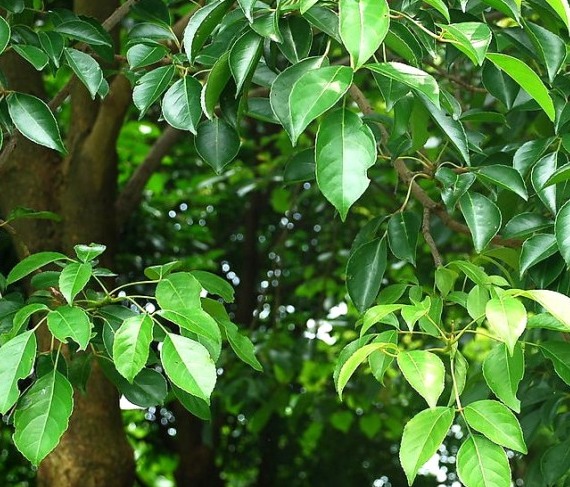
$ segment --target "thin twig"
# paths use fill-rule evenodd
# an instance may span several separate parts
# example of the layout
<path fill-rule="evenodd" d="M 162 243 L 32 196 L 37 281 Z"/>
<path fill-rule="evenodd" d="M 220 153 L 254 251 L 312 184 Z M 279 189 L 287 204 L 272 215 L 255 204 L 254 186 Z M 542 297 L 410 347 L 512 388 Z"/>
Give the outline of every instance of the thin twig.
<path fill-rule="evenodd" d="M 424 207 L 423 214 L 422 231 L 425 240 L 430 250 L 434 260 L 436 267 L 442 267 L 442 259 L 440 254 L 438 250 L 432 235 L 430 231 L 430 210 Z"/>

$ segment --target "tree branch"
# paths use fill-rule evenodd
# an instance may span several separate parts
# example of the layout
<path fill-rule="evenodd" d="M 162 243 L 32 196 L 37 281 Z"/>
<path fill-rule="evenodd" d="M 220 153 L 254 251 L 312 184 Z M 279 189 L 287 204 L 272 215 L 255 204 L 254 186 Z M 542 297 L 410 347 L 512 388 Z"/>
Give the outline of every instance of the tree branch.
<path fill-rule="evenodd" d="M 179 139 L 184 132 L 175 128 L 168 126 L 163 132 L 153 145 L 144 161 L 137 169 L 129 180 L 115 203 L 115 207 L 117 228 L 121 229 L 130 215 L 138 205 L 142 198 L 142 192 L 146 184 L 152 175 L 160 166 L 162 159 L 167 155 L 171 148 Z"/>
<path fill-rule="evenodd" d="M 436 267 L 442 267 L 442 259 L 434 240 L 430 230 L 430 216 L 431 214 L 429 209 L 424 207 L 423 216 L 422 227 L 422 231 L 425 240 L 429 248 L 435 263 Z"/>

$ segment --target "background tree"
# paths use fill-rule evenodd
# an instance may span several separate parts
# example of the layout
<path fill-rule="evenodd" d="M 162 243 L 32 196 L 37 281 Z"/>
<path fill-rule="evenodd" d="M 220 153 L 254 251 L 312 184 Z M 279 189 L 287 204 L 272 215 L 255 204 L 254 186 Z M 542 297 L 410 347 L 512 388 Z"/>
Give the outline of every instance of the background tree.
<path fill-rule="evenodd" d="M 569 149 L 566 58 L 570 8 L 566 0 L 518 2 L 387 2 L 370 0 L 330 2 L 213 2 L 203 6 L 158 0 L 86 2 L 1 1 L 0 41 L 3 94 L 0 113 L 6 141 L 0 158 L 2 227 L 10 233 L 20 264 L 6 263 L 1 283 L 0 357 L 3 361 L 0 412 L 15 425 L 15 444 L 38 468 L 39 485 L 132 485 L 136 476 L 132 453 L 124 435 L 116 389 L 137 406 L 175 405 L 146 412 L 151 424 L 177 419 L 178 431 L 167 429 L 159 444 L 179 452 L 179 485 L 261 485 L 379 482 L 367 447 L 377 439 L 390 453 L 403 433 L 399 456 L 409 484 L 450 431 L 463 441 L 459 450 L 446 441 L 464 485 L 511 485 L 511 463 L 517 476 L 542 486 L 565 482 L 565 388 L 568 381 L 568 255 L 567 153 Z M 138 483 L 157 481 L 148 460 L 159 453 L 135 435 L 130 437 L 139 454 Z M 367 436 L 325 455 L 320 448 L 357 427 Z M 364 465 L 329 478 L 322 472 L 350 454 Z M 333 375 L 338 394 L 349 396 L 342 407 L 327 386 L 334 357 L 339 357 Z M 222 378 L 214 397 L 212 422 L 204 426 L 217 368 Z M 373 372 L 353 383 L 348 380 L 364 360 Z M 259 358 L 232 321 L 249 330 Z M 402 471 L 389 469 L 387 477 L 397 484 L 405 482 Z M 236 362 L 236 355 L 255 369 L 266 368 L 263 377 Z M 275 448 L 296 468 L 276 464 Z M 98 263 L 121 271 L 119 282 Z M 339 321 L 331 309 L 348 306 Z M 214 274 L 224 275 L 237 289 L 235 305 L 232 286 Z M 26 299 L 14 288 L 26 281 Z M 195 416 L 186 416 L 174 397 Z M 215 297 L 229 303 L 226 312 Z M 380 390 L 373 378 L 390 387 Z"/>

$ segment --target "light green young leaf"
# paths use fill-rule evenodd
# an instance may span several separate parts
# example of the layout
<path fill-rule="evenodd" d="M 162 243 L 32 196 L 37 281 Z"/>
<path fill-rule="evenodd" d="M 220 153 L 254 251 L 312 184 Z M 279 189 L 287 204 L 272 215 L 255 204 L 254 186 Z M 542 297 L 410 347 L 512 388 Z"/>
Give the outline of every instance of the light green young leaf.
<path fill-rule="evenodd" d="M 138 80 L 133 90 L 133 101 L 140 113 L 139 119 L 143 117 L 152 104 L 157 101 L 168 87 L 175 73 L 175 67 L 171 65 L 160 67 L 148 72 Z"/>
<path fill-rule="evenodd" d="M 208 314 L 200 308 L 187 308 L 178 310 L 164 309 L 159 312 L 160 316 L 178 325 L 182 328 L 197 334 L 215 342 L 221 344 L 221 336 L 219 328 L 215 320 Z"/>
<path fill-rule="evenodd" d="M 488 322 L 488 326 L 492 333 L 505 343 L 511 356 L 513 356 L 515 344 L 526 328 L 527 316 L 526 310 L 524 306 L 518 299 L 510 297 L 494 298 L 487 302 L 485 311 Z"/>
<path fill-rule="evenodd" d="M 349 356 L 347 360 L 342 363 L 336 375 L 335 373 L 335 387 L 340 398 L 342 401 L 342 393 L 346 385 L 360 364 L 368 358 L 368 356 L 374 352 L 382 349 L 382 343 L 370 343 L 357 349 Z"/>
<path fill-rule="evenodd" d="M 492 38 L 492 33 L 490 29 L 486 24 L 478 22 L 464 22 L 456 24 L 439 25 L 443 33 L 443 38 L 449 41 L 458 49 L 468 56 L 475 65 L 482 65 L 489 45 Z"/>
<path fill-rule="evenodd" d="M 234 128 L 222 119 L 214 118 L 215 119 L 203 121 L 198 127 L 195 142 L 196 149 L 200 157 L 219 175 L 223 168 L 233 160 L 239 153 L 241 141 L 238 134 Z"/>
<path fill-rule="evenodd" d="M 339 0 L 340 36 L 351 58 L 351 66 L 356 70 L 369 60 L 380 46 L 388 31 L 390 22 L 389 15 L 389 7 L 386 0 Z"/>
<path fill-rule="evenodd" d="M 201 285 L 208 293 L 220 296 L 226 303 L 230 303 L 234 302 L 234 287 L 225 279 L 215 274 L 209 272 L 197 270 L 198 271 L 191 271 L 190 274 L 199 281 Z"/>
<path fill-rule="evenodd" d="M 48 313 L 47 320 L 48 328 L 55 338 L 65 343 L 67 338 L 70 338 L 80 346 L 79 350 L 85 350 L 91 338 L 91 323 L 87 314 L 81 308 L 65 305 L 57 308 Z"/>
<path fill-rule="evenodd" d="M 387 304 L 385 305 L 378 305 L 371 308 L 366 311 L 364 315 L 363 320 L 362 328 L 360 333 L 361 337 L 375 324 L 380 322 L 384 318 L 390 314 L 401 309 L 405 304 Z"/>
<path fill-rule="evenodd" d="M 546 0 L 546 1 L 560 17 L 566 26 L 570 34 L 570 5 L 568 0 Z"/>
<path fill-rule="evenodd" d="M 178 335 L 167 333 L 160 352 L 161 362 L 168 377 L 174 384 L 183 390 L 205 401 L 210 405 L 210 396 L 214 388 L 216 380 L 216 367 L 206 348 L 196 341 Z"/>
<path fill-rule="evenodd" d="M 526 64 L 522 61 L 518 59 L 508 55 L 496 53 L 488 53 L 486 57 L 507 74 L 523 88 L 541 107 L 552 122 L 555 118 L 555 111 L 553 102 L 546 87 L 535 72 Z"/>
<path fill-rule="evenodd" d="M 37 344 L 36 337 L 33 331 L 27 331 L 8 341 L 0 347 L 0 414 L 6 414 L 16 402 L 19 396 L 18 381 L 27 377 L 32 373 L 33 367 L 36 357 Z"/>
<path fill-rule="evenodd" d="M 298 138 L 310 122 L 334 106 L 342 97 L 351 85 L 353 77 L 353 70 L 346 66 L 332 66 L 315 69 L 304 74 L 295 82 L 288 100 L 291 119 L 291 142 L 296 145 Z"/>
<path fill-rule="evenodd" d="M 66 150 L 63 144 L 56 119 L 47 105 L 40 99 L 28 94 L 13 92 L 6 97 L 10 117 L 18 130 L 28 139 L 38 144 L 58 151 L 65 154 Z"/>
<path fill-rule="evenodd" d="M 181 311 L 186 309 L 201 308 L 200 295 L 202 287 L 197 279 L 189 273 L 185 272 L 177 272 L 170 275 L 158 283 L 155 294 L 158 303 L 161 308 L 176 311 Z"/>
<path fill-rule="evenodd" d="M 91 264 L 85 263 L 71 263 L 63 269 L 59 277 L 59 289 L 69 304 L 71 304 L 78 293 L 82 291 L 90 280 L 92 273 L 92 268 Z"/>
<path fill-rule="evenodd" d="M 503 449 L 482 436 L 472 435 L 462 444 L 457 454 L 457 469 L 460 480 L 467 487 L 510 487 L 511 483 L 511 473 L 509 463 L 506 455 Z"/>
<path fill-rule="evenodd" d="M 385 353 L 381 349 L 373 352 L 369 355 L 368 360 L 372 373 L 376 379 L 383 385 L 384 376 L 386 371 L 390 366 L 395 358 L 394 357 Z M 395 346 L 390 348 L 394 349 L 398 342 L 398 334 L 396 330 L 389 330 L 379 334 L 373 339 L 374 343 L 387 344 L 391 344 Z M 387 347 L 388 350 L 391 350 Z"/>
<path fill-rule="evenodd" d="M 225 331 L 229 343 L 235 354 L 244 362 L 249 365 L 254 369 L 258 371 L 263 371 L 263 367 L 255 355 L 255 348 L 250 339 L 239 332 L 238 326 L 226 319 L 218 321 Z"/>
<path fill-rule="evenodd" d="M 527 448 L 523 436 L 522 430 L 518 421 L 514 414 L 505 406 L 501 402 L 490 400 L 481 400 L 469 404 L 464 410 L 464 416 L 470 427 L 481 433 L 493 442 L 497 444 L 525 454 L 527 453 Z"/>
<path fill-rule="evenodd" d="M 438 267 L 435 271 L 435 283 L 438 290 L 439 290 L 443 297 L 447 296 L 453 289 L 456 281 L 459 276 L 456 272 L 452 270 L 445 267 Z"/>
<path fill-rule="evenodd" d="M 263 38 L 253 31 L 249 30 L 235 42 L 230 51 L 229 56 L 229 67 L 236 82 L 236 97 L 242 90 L 245 84 L 251 79 L 261 57 L 263 44 Z"/>
<path fill-rule="evenodd" d="M 103 253 L 106 249 L 106 245 L 92 243 L 88 245 L 75 245 L 74 248 L 77 258 L 83 262 L 89 262 L 93 260 Z"/>
<path fill-rule="evenodd" d="M 387 247 L 385 238 L 378 238 L 367 243 L 359 247 L 348 260 L 346 282 L 348 292 L 355 305 L 360 312 L 364 312 L 374 301 L 379 292 L 385 270 L 387 263 Z"/>
<path fill-rule="evenodd" d="M 389 78 L 395 81 L 405 84 L 414 90 L 424 94 L 431 103 L 440 109 L 439 96 L 439 87 L 436 81 L 431 75 L 417 68 L 397 62 L 387 62 L 385 63 L 377 63 L 365 65 L 369 70 Z"/>
<path fill-rule="evenodd" d="M 63 433 L 67 430 L 68 424 L 73 408 L 73 389 L 67 378 L 55 370 L 38 379 L 25 394 L 16 410 L 14 419 L 15 431 L 13 438 L 17 448 L 32 464 L 37 466 L 58 444 Z"/>
<path fill-rule="evenodd" d="M 19 334 L 22 328 L 27 327 L 30 317 L 34 314 L 40 312 L 45 312 L 50 310 L 45 304 L 41 303 L 31 303 L 18 310 L 14 316 L 12 328 L 9 335 L 12 338 Z"/>
<path fill-rule="evenodd" d="M 21 279 L 47 265 L 54 262 L 68 260 L 67 256 L 58 252 L 41 252 L 39 253 L 33 254 L 25 258 L 17 264 L 14 267 L 8 275 L 6 280 L 6 284 L 9 285 Z"/>
<path fill-rule="evenodd" d="M 555 231 L 556 239 L 560 252 L 566 263 L 567 267 L 570 267 L 570 201 L 567 201 L 560 209 L 556 217 L 555 224 Z"/>
<path fill-rule="evenodd" d="M 143 368 L 147 361 L 149 353 L 149 348 L 153 338 L 153 323 L 151 317 L 146 314 L 142 314 L 126 319 L 115 333 L 113 348 L 113 359 L 118 372 L 132 384 L 135 377 Z"/>
<path fill-rule="evenodd" d="M 436 407 L 438 399 L 443 391 L 444 387 L 445 368 L 443 363 L 439 357 L 433 353 L 421 350 L 406 352 L 400 352 L 397 357 L 398 365 L 404 376 L 408 382 L 426 401 L 432 410 Z"/>
<path fill-rule="evenodd" d="M 408 485 L 412 485 L 419 469 L 435 454 L 442 443 L 453 422 L 455 415 L 455 410 L 450 407 L 437 407 L 421 411 L 408 422 L 404 428 L 399 454 L 400 462 L 406 474 Z"/>
<path fill-rule="evenodd" d="M 480 323 L 483 319 L 485 315 L 485 309 L 488 302 L 490 298 L 489 293 L 487 287 L 479 285 L 475 285 L 469 292 L 467 296 L 467 300 L 466 304 L 468 313 L 470 317 Z"/>
<path fill-rule="evenodd" d="M 345 109 L 338 109 L 327 114 L 323 119 L 319 127 L 316 140 L 316 177 L 319 188 L 323 194 L 339 212 L 342 222 L 346 219 L 349 208 L 357 201 L 367 188 L 370 182 L 367 176 L 367 170 L 376 163 L 376 144 L 371 129 L 354 113 Z"/>
<path fill-rule="evenodd" d="M 462 213 L 471 232 L 476 252 L 481 253 L 498 232 L 501 226 L 502 218 L 499 208 L 490 200 L 481 194 L 472 192 L 468 192 L 459 199 L 460 207 Z"/>
<path fill-rule="evenodd" d="M 520 412 L 520 402 L 516 396 L 518 386 L 524 375 L 524 355 L 518 342 L 514 349 L 514 353 L 510 354 L 505 344 L 501 343 L 493 349 L 485 359 L 483 363 L 483 374 L 486 382 L 493 393 L 506 405 L 516 412 Z"/>
<path fill-rule="evenodd" d="M 100 86 L 103 81 L 103 73 L 97 61 L 91 56 L 78 50 L 70 48 L 64 48 L 64 52 L 67 63 L 72 69 L 75 74 L 87 88 L 90 94 L 92 99 L 94 99 L 98 92 Z"/>
<path fill-rule="evenodd" d="M 531 290 L 527 291 L 522 291 L 520 294 L 537 302 L 547 311 L 566 326 L 570 331 L 570 316 L 568 312 L 570 308 L 570 297 L 552 290 Z"/>

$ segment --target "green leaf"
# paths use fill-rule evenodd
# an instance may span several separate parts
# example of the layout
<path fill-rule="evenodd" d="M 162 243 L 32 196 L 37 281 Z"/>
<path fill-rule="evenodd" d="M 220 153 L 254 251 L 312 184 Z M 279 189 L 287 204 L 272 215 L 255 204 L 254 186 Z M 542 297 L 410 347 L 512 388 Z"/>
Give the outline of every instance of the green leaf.
<path fill-rule="evenodd" d="M 400 448 L 399 453 L 400 462 L 405 472 L 409 485 L 412 485 L 419 469 L 435 454 L 443 442 L 447 433 L 452 425 L 455 415 L 454 409 L 449 407 L 436 407 L 432 409 L 423 410 L 415 416 L 405 425 Z"/>
<path fill-rule="evenodd" d="M 27 331 L 8 341 L 0 347 L 0 414 L 6 414 L 16 402 L 19 396 L 18 381 L 27 377 L 32 373 L 33 367 L 36 357 L 37 344 L 36 337 L 33 331 Z"/>
<path fill-rule="evenodd" d="M 91 323 L 87 314 L 81 308 L 65 305 L 57 308 L 49 312 L 47 318 L 48 327 L 53 336 L 62 342 L 66 344 L 66 338 L 70 338 L 79 345 L 81 351 L 86 349 L 91 337 Z"/>
<path fill-rule="evenodd" d="M 405 84 L 414 90 L 423 94 L 434 105 L 438 108 L 440 107 L 439 98 L 439 88 L 435 79 L 427 73 L 421 70 L 408 65 L 397 62 L 388 62 L 384 63 L 367 64 L 365 67 L 374 72 L 398 82 Z"/>
<path fill-rule="evenodd" d="M 434 409 L 437 405 L 437 401 L 444 389 L 445 366 L 439 357 L 433 353 L 421 350 L 406 352 L 400 352 L 397 357 L 398 365 L 408 383 L 425 399 L 431 409 Z"/>
<path fill-rule="evenodd" d="M 518 59 L 508 55 L 496 53 L 488 53 L 486 57 L 502 70 L 521 86 L 541 107 L 545 112 L 550 120 L 554 122 L 555 116 L 555 111 L 553 102 L 546 87 L 535 72 L 526 64 L 522 61 Z"/>
<path fill-rule="evenodd" d="M 510 297 L 494 298 L 487 302 L 485 311 L 489 329 L 502 341 L 504 341 L 511 355 L 513 355 L 515 344 L 526 328 L 527 316 L 525 307 L 518 299 Z"/>
<path fill-rule="evenodd" d="M 313 39 L 312 29 L 310 24 L 302 17 L 298 16 L 289 16 L 280 20 L 279 25 L 279 29 L 284 41 L 277 46 L 282 53 L 292 64 L 296 64 L 309 55 Z"/>
<path fill-rule="evenodd" d="M 198 280 L 201 285 L 208 293 L 220 296 L 226 303 L 230 303 L 234 302 L 234 287 L 227 281 L 221 277 L 209 272 L 197 270 L 189 273 Z"/>
<path fill-rule="evenodd" d="M 47 54 L 39 48 L 35 46 L 29 45 L 13 45 L 12 47 L 14 51 L 31 64 L 36 70 L 41 71 L 49 62 L 49 58 Z"/>
<path fill-rule="evenodd" d="M 499 402 L 491 400 L 481 400 L 471 403 L 465 407 L 463 414 L 469 426 L 477 431 L 481 433 L 494 443 L 519 452 L 526 454 L 527 450 L 520 425 L 514 414 L 505 406 Z"/>
<path fill-rule="evenodd" d="M 168 87 L 175 73 L 175 67 L 172 65 L 157 68 L 143 75 L 137 82 L 133 90 L 133 101 L 140 113 L 139 118 L 142 118 L 151 105 L 160 98 L 160 97 Z"/>
<path fill-rule="evenodd" d="M 415 212 L 398 212 L 389 219 L 388 226 L 388 236 L 389 244 L 393 254 L 399 259 L 410 262 L 415 266 L 416 260 L 416 248 L 421 226 L 421 221 Z"/>
<path fill-rule="evenodd" d="M 555 235 L 549 234 L 536 234 L 524 241 L 520 256 L 520 273 L 521 277 L 530 268 L 558 252 L 558 246 Z"/>
<path fill-rule="evenodd" d="M 537 232 L 547 229 L 552 226 L 552 223 L 542 215 L 535 213 L 525 212 L 527 213 L 520 213 L 514 216 L 505 226 L 502 233 L 504 238 L 516 238 L 527 237 Z"/>
<path fill-rule="evenodd" d="M 339 0 L 340 35 L 344 45 L 351 56 L 351 66 L 356 70 L 369 60 L 380 46 L 388 31 L 390 22 L 389 15 L 389 7 L 386 0 Z"/>
<path fill-rule="evenodd" d="M 570 385 L 570 343 L 563 341 L 548 341 L 540 344 L 540 347 L 545 357 L 549 359 L 553 364 L 557 374 L 566 384 Z"/>
<path fill-rule="evenodd" d="M 351 206 L 366 190 L 370 182 L 367 176 L 367 169 L 374 165 L 376 161 L 376 145 L 373 134 L 368 126 L 362 123 L 361 119 L 354 113 L 345 109 L 338 109 L 327 114 L 323 119 L 319 127 L 316 140 L 316 177 L 319 188 L 323 194 L 339 212 L 343 222 Z"/>
<path fill-rule="evenodd" d="M 251 79 L 261 57 L 263 44 L 263 38 L 253 31 L 249 30 L 234 43 L 229 53 L 229 67 L 236 82 L 236 96 L 241 92 L 245 84 Z"/>
<path fill-rule="evenodd" d="M 221 343 L 221 336 L 219 328 L 215 320 L 208 314 L 200 308 L 187 308 L 174 310 L 170 309 L 164 309 L 159 312 L 160 315 L 178 325 L 182 328 L 192 332 L 199 336 L 202 336 L 219 344 Z"/>
<path fill-rule="evenodd" d="M 460 207 L 462 213 L 471 232 L 476 252 L 481 253 L 497 233 L 501 226 L 502 218 L 499 208 L 490 200 L 486 197 L 478 193 L 468 192 L 459 199 Z"/>
<path fill-rule="evenodd" d="M 458 351 L 456 351 L 453 357 L 453 363 L 452 361 L 453 370 L 454 386 L 451 395 L 450 400 L 450 404 L 452 404 L 456 401 L 455 395 L 460 396 L 464 391 L 467 379 L 467 375 L 469 367 L 469 364 L 463 355 Z"/>
<path fill-rule="evenodd" d="M 240 146 L 240 139 L 238 134 L 233 127 L 226 122 L 218 118 L 202 122 L 198 127 L 195 142 L 196 149 L 200 157 L 219 175 L 223 168 L 235 158 L 239 152 Z"/>
<path fill-rule="evenodd" d="M 546 184 L 555 173 L 557 164 L 557 152 L 543 156 L 534 166 L 531 175 L 531 182 L 537 194 L 544 205 L 553 215 L 556 214 L 557 202 L 557 190 L 555 185 L 547 186 Z"/>
<path fill-rule="evenodd" d="M 563 21 L 567 28 L 570 34 L 570 5 L 568 0 L 545 0 L 553 9 Z"/>
<path fill-rule="evenodd" d="M 153 23 L 141 22 L 143 23 L 137 23 L 129 32 L 129 42 L 148 42 L 149 40 L 154 41 L 177 41 L 177 36 L 173 33 L 172 29 L 166 26 Z"/>
<path fill-rule="evenodd" d="M 172 389 L 176 397 L 180 402 L 190 413 L 199 418 L 205 421 L 211 421 L 211 414 L 209 406 L 205 401 L 185 392 L 176 386 L 172 384 Z"/>
<path fill-rule="evenodd" d="M 89 262 L 93 260 L 102 254 L 106 250 L 106 246 L 101 244 L 92 243 L 88 245 L 75 245 L 74 248 L 77 258 L 83 262 Z"/>
<path fill-rule="evenodd" d="M 470 317 L 480 323 L 485 315 L 485 309 L 488 302 L 490 298 L 488 293 L 487 287 L 479 285 L 475 285 L 468 293 L 466 305 L 467 305 L 467 310 Z"/>
<path fill-rule="evenodd" d="M 223 91 L 231 77 L 231 72 L 229 64 L 229 51 L 220 56 L 210 70 L 207 81 L 202 90 L 201 95 L 201 104 L 203 112 L 209 119 L 213 119 L 215 117 L 214 110 L 218 102 Z"/>
<path fill-rule="evenodd" d="M 71 38 L 88 44 L 94 46 L 105 46 L 112 47 L 112 45 L 108 38 L 101 33 L 98 29 L 88 22 L 78 19 L 74 20 L 69 20 L 61 23 L 54 28 L 55 32 L 59 33 Z"/>
<path fill-rule="evenodd" d="M 356 349 L 346 360 L 339 364 L 340 366 L 337 373 L 334 375 L 335 379 L 335 387 L 340 398 L 342 401 L 342 393 L 346 385 L 360 364 L 367 359 L 370 354 L 383 348 L 381 343 L 371 343 Z"/>
<path fill-rule="evenodd" d="M 126 56 L 131 69 L 135 69 L 152 65 L 158 62 L 164 58 L 168 51 L 168 50 L 165 46 L 159 45 L 136 44 L 128 49 Z"/>
<path fill-rule="evenodd" d="M 249 22 L 252 23 L 253 21 L 253 13 L 255 5 L 257 1 L 258 0 L 238 0 L 238 3 L 245 15 Z"/>
<path fill-rule="evenodd" d="M 560 293 L 550 290 L 531 290 L 519 292 L 523 296 L 529 298 L 539 303 L 547 311 L 566 326 L 569 331 L 570 329 L 570 317 L 568 311 L 570 308 L 570 297 Z"/>
<path fill-rule="evenodd" d="M 378 238 L 359 247 L 348 260 L 346 274 L 346 283 L 348 292 L 357 309 L 362 313 L 371 306 L 379 292 L 387 263 L 387 247 L 385 238 Z"/>
<path fill-rule="evenodd" d="M 143 368 L 147 361 L 149 353 L 149 348 L 153 338 L 153 323 L 151 317 L 146 314 L 142 314 L 126 319 L 115 333 L 113 348 L 113 359 L 118 372 L 130 382 L 132 383 L 135 377 Z"/>
<path fill-rule="evenodd" d="M 353 72 L 351 68 L 344 66 L 333 66 L 314 69 L 302 75 L 295 83 L 292 89 L 288 100 L 290 113 L 290 136 L 292 143 L 296 145 L 298 138 L 310 122 L 334 106 L 342 97 L 351 85 L 353 77 Z"/>
<path fill-rule="evenodd" d="M 160 352 L 161 362 L 168 377 L 174 384 L 183 390 L 205 401 L 210 405 L 210 396 L 214 388 L 216 380 L 216 367 L 206 348 L 197 342 L 179 335 L 167 333 Z"/>
<path fill-rule="evenodd" d="M 179 272 L 170 275 L 158 283 L 155 294 L 159 306 L 163 309 L 178 311 L 189 309 L 201 308 L 200 295 L 202 287 L 197 279 L 189 273 L 185 272 Z"/>
<path fill-rule="evenodd" d="M 59 277 L 59 289 L 70 305 L 73 301 L 76 295 L 83 290 L 91 278 L 92 272 L 92 268 L 90 264 L 86 263 L 78 264 L 80 263 L 71 263 L 64 268 Z"/>
<path fill-rule="evenodd" d="M 30 388 L 23 397 L 16 410 L 14 419 L 15 431 L 13 438 L 17 449 L 34 465 L 38 465 L 58 444 L 62 435 L 66 431 L 73 408 L 73 388 L 67 379 L 56 370 L 39 378 Z"/>
<path fill-rule="evenodd" d="M 191 17 L 184 31 L 183 42 L 185 51 L 191 64 L 193 64 L 197 55 L 204 45 L 209 36 L 218 25 L 233 3 L 228 0 L 215 1 L 197 10 Z"/>
<path fill-rule="evenodd" d="M 525 30 L 534 46 L 538 52 L 542 61 L 547 68 L 548 76 L 550 83 L 552 83 L 563 64 L 566 57 L 566 44 L 562 39 L 548 30 L 536 24 L 529 22 L 524 23 Z"/>
<path fill-rule="evenodd" d="M 256 17 L 250 27 L 261 36 L 266 39 L 278 44 L 282 43 L 283 41 L 279 26 L 279 11 L 277 9 L 260 15 Z"/>
<path fill-rule="evenodd" d="M 501 188 L 506 189 L 515 193 L 525 200 L 528 200 L 528 195 L 524 181 L 518 171 L 512 167 L 501 165 L 492 165 L 490 166 L 484 166 L 475 173 L 481 180 L 486 181 Z"/>
<path fill-rule="evenodd" d="M 435 283 L 438 290 L 439 290 L 443 297 L 447 296 L 454 288 L 456 280 L 459 276 L 456 272 L 452 270 L 445 267 L 438 267 L 435 271 Z"/>
<path fill-rule="evenodd" d="M 56 119 L 47 105 L 40 99 L 28 94 L 14 92 L 6 97 L 9 113 L 12 120 L 17 129 L 27 138 L 36 143 L 58 151 L 65 154 L 66 150 L 63 144 Z"/>
<path fill-rule="evenodd" d="M 67 63 L 76 75 L 87 88 L 90 94 L 93 100 L 97 94 L 103 80 L 103 73 L 97 61 L 91 56 L 75 49 L 65 48 L 64 52 Z"/>
<path fill-rule="evenodd" d="M 22 329 L 23 328 L 27 327 L 30 317 L 34 314 L 40 312 L 45 312 L 50 310 L 45 304 L 41 303 L 31 303 L 19 309 L 14 316 L 12 328 L 9 334 L 10 338 L 12 338 L 19 334 Z"/>
<path fill-rule="evenodd" d="M 305 74 L 322 66 L 325 58 L 319 57 L 313 57 L 304 60 L 286 69 L 277 76 L 271 85 L 270 98 L 270 102 L 272 110 L 283 126 L 291 139 L 293 136 L 293 126 L 291 108 L 291 95 L 293 87 L 298 80 Z"/>
<path fill-rule="evenodd" d="M 9 12 L 17 14 L 22 13 L 26 6 L 24 0 L 0 0 L 0 6 L 5 9 Z"/>
<path fill-rule="evenodd" d="M 258 371 L 263 371 L 263 368 L 255 355 L 255 348 L 250 339 L 240 333 L 238 327 L 233 323 L 228 320 L 220 320 L 219 322 L 223 327 L 226 333 L 227 338 L 234 353 L 245 363 L 249 365 L 254 369 Z"/>
<path fill-rule="evenodd" d="M 543 476 L 543 481 L 549 486 L 554 485 L 568 472 L 570 459 L 570 439 L 563 442 L 553 445 L 545 451 L 540 460 L 540 470 Z"/>
<path fill-rule="evenodd" d="M 144 273 L 146 277 L 152 280 L 160 280 L 164 278 L 170 274 L 175 270 L 180 267 L 181 264 L 180 261 L 173 261 L 162 265 L 152 266 L 148 267 L 144 269 Z"/>
<path fill-rule="evenodd" d="M 168 390 L 167 382 L 162 374 L 153 369 L 143 368 L 136 376 L 131 384 L 125 380 L 119 385 L 120 391 L 128 401 L 142 408 L 146 408 L 163 404 L 167 396 Z M 117 374 L 118 377 L 122 377 Z"/>
<path fill-rule="evenodd" d="M 394 360 L 393 356 L 388 355 L 381 350 L 378 350 L 373 352 L 369 355 L 368 360 L 372 373 L 376 379 L 383 385 L 384 376 L 386 371 L 390 366 Z M 391 344 L 397 347 L 398 339 L 398 334 L 396 330 L 391 330 L 380 333 L 376 336 L 373 343 L 386 344 Z"/>
<path fill-rule="evenodd" d="M 560 209 L 556 217 L 555 224 L 555 231 L 556 239 L 560 252 L 566 263 L 567 267 L 570 267 L 570 201 L 567 201 Z"/>
<path fill-rule="evenodd" d="M 511 483 L 511 472 L 507 457 L 503 449 L 485 438 L 477 435 L 472 435 L 462 444 L 457 454 L 457 470 L 460 480 L 467 487 L 510 487 Z"/>
<path fill-rule="evenodd" d="M 303 15 L 312 25 L 335 40 L 340 43 L 342 42 L 339 31 L 339 19 L 336 13 L 327 8 L 316 5 L 305 11 Z"/>
<path fill-rule="evenodd" d="M 557 184 L 568 181 L 570 178 L 570 162 L 562 166 L 555 171 L 548 179 L 543 185 L 543 188 L 545 188 L 552 185 Z"/>
<path fill-rule="evenodd" d="M 477 65 L 482 65 L 486 55 L 488 47 L 492 38 L 492 33 L 490 29 L 486 24 L 478 22 L 462 22 L 462 23 L 443 25 L 438 24 L 442 31 L 443 35 L 443 39 L 447 40 L 458 49 L 468 56 L 471 61 Z"/>
<path fill-rule="evenodd" d="M 396 311 L 401 310 L 404 304 L 385 304 L 383 305 L 378 305 L 368 309 L 365 313 L 363 317 L 362 329 L 360 335 L 362 336 L 373 326 L 387 316 Z"/>
<path fill-rule="evenodd" d="M 64 45 L 64 41 L 63 37 L 59 34 L 55 32 L 51 31 L 45 32 L 41 31 L 37 33 L 40 45 L 49 58 L 55 66 L 56 68 L 60 68 L 60 59 L 63 54 Z"/>
<path fill-rule="evenodd" d="M 554 138 L 544 138 L 529 141 L 520 146 L 515 153 L 513 159 L 513 167 L 519 171 L 524 178 L 528 172 L 539 159 L 554 140 Z"/>
<path fill-rule="evenodd" d="M 514 104 L 515 99 L 520 91 L 519 85 L 511 78 L 505 74 L 492 63 L 485 63 L 483 67 L 482 76 L 482 82 L 484 86 L 489 92 L 493 96 L 503 103 L 507 110 L 511 110 Z"/>
<path fill-rule="evenodd" d="M 140 0 L 131 7 L 131 11 L 141 18 L 150 22 L 161 23 L 166 25 L 170 25 L 170 14 L 167 5 L 161 0 Z"/>
<path fill-rule="evenodd" d="M 17 264 L 14 267 L 8 275 L 6 280 L 6 284 L 9 285 L 25 277 L 35 271 L 53 262 L 69 260 L 67 256 L 58 252 L 41 252 L 39 253 L 33 254 L 25 258 Z"/>
<path fill-rule="evenodd" d="M 283 179 L 286 184 L 306 181 L 314 179 L 316 170 L 315 159 L 315 152 L 313 147 L 309 149 L 305 149 L 294 154 L 288 161 L 283 173 Z"/>
<path fill-rule="evenodd" d="M 186 76 L 175 82 L 166 92 L 162 101 L 162 113 L 165 120 L 173 127 L 182 130 L 186 130 L 196 134 L 198 125 L 202 114 L 200 103 L 200 99 L 202 86 L 196 79 L 190 76 Z"/>
<path fill-rule="evenodd" d="M 510 354 L 505 344 L 502 343 L 497 346 L 488 354 L 483 363 L 483 374 L 486 382 L 493 393 L 504 403 L 514 411 L 520 412 L 520 402 L 516 396 L 518 386 L 524 375 L 524 355 L 518 342 L 514 349 L 514 353 Z"/>
<path fill-rule="evenodd" d="M 450 21 L 450 16 L 449 11 L 444 1 L 442 0 L 429 0 L 429 1 L 424 2 L 433 7 L 446 19 L 449 24 Z"/>

